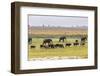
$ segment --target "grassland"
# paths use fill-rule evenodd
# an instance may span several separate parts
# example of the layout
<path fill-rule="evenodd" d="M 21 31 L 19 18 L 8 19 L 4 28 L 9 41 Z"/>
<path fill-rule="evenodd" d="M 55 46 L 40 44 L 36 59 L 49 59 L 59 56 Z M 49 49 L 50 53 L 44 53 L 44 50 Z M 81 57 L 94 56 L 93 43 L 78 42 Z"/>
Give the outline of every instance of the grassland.
<path fill-rule="evenodd" d="M 30 44 L 28 45 L 29 49 L 28 48 L 29 53 L 28 51 L 28 56 L 29 60 L 37 59 L 38 60 L 40 58 L 55 58 L 53 57 L 64 58 L 64 57 L 67 58 L 71 59 L 82 58 L 80 59 L 87 58 L 88 56 L 88 49 L 87 42 L 84 46 L 80 45 L 82 46 L 75 46 L 60 48 L 40 48 L 40 44 L 42 44 L 43 40 L 46 38 L 52 38 L 53 42 L 53 44 L 60 43 L 64 44 L 68 42 L 72 43 L 76 41 L 74 40 L 78 39 L 80 42 L 80 38 L 79 37 L 86 35 L 87 35 L 87 32 L 88 28 L 86 27 L 72 27 L 68 28 L 62 27 L 42 27 L 36 26 L 38 27 L 30 27 L 29 30 L 28 34 L 29 32 L 29 37 L 32 37 L 32 44 Z M 66 36 L 67 38 L 65 42 L 64 43 L 60 42 L 57 41 L 59 41 L 59 37 L 61 37 L 62 36 Z M 35 48 L 30 48 L 31 45 L 35 45 L 37 47 Z"/>
<path fill-rule="evenodd" d="M 83 46 L 82 45 L 80 46 L 74 46 L 62 48 L 40 48 L 40 44 L 42 44 L 44 38 L 32 38 L 32 44 L 29 45 L 29 53 L 28 57 L 29 55 L 29 60 L 41 58 L 47 58 L 60 57 L 58 58 L 62 57 L 61 58 L 65 57 L 72 58 L 72 59 L 77 57 L 83 59 L 83 58 L 87 58 L 88 55 L 87 50 L 88 46 L 87 48 L 87 44 Z M 58 42 L 59 39 L 58 38 L 54 38 L 52 39 L 54 44 L 58 43 L 62 43 L 63 42 Z M 66 39 L 65 44 L 67 42 L 71 42 L 71 43 L 75 41 L 75 39 L 71 38 L 73 39 Z M 30 48 L 31 45 L 35 45 L 37 47 L 35 48 Z"/>

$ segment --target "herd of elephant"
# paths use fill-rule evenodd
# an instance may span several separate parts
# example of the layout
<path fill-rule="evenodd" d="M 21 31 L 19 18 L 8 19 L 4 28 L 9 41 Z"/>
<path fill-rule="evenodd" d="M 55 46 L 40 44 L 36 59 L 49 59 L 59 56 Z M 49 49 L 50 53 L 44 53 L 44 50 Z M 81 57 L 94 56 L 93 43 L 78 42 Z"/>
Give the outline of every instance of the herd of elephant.
<path fill-rule="evenodd" d="M 44 39 L 42 45 L 41 43 L 40 48 L 62 48 L 66 47 L 75 46 L 85 45 L 85 43 L 87 39 L 87 37 L 83 37 L 79 40 L 81 40 L 81 44 L 78 40 L 74 40 L 76 41 L 72 43 L 64 43 L 66 38 L 65 36 L 61 36 L 59 39 L 59 42 L 63 42 L 61 43 L 53 44 L 53 40 L 50 38 Z M 29 38 L 28 41 L 30 43 L 32 43 L 32 38 Z M 36 48 L 36 46 L 32 45 L 31 44 L 30 48 Z"/>

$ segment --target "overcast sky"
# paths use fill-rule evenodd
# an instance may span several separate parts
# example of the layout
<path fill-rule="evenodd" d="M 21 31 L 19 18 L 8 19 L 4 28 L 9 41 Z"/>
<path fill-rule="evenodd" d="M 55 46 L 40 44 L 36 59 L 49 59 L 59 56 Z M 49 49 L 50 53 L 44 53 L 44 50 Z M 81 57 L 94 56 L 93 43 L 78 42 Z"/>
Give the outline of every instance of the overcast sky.
<path fill-rule="evenodd" d="M 60 26 L 65 27 L 80 26 L 88 26 L 88 17 L 84 17 L 72 16 L 50 16 L 36 15 L 29 15 L 28 18 L 29 19 L 29 23 L 27 23 L 31 26 L 44 26 L 42 25 L 49 26 L 47 25 L 52 26 L 59 26 L 62 27 Z"/>

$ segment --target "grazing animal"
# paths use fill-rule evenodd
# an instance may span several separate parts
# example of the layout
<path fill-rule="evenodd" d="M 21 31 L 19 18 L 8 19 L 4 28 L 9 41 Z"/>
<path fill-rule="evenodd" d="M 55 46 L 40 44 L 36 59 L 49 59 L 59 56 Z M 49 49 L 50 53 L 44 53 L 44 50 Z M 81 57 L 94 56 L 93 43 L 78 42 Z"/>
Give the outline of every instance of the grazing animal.
<path fill-rule="evenodd" d="M 87 39 L 87 37 L 82 37 L 81 40 L 81 42 L 85 42 Z"/>
<path fill-rule="evenodd" d="M 49 48 L 49 46 L 47 45 L 40 45 L 40 48 Z"/>
<path fill-rule="evenodd" d="M 76 44 L 78 41 L 79 40 L 75 40 Z"/>
<path fill-rule="evenodd" d="M 81 45 L 85 45 L 85 43 L 81 43 Z"/>
<path fill-rule="evenodd" d="M 33 45 L 29 46 L 32 48 L 36 48 L 37 47 Z"/>
<path fill-rule="evenodd" d="M 51 44 L 47 45 L 40 45 L 40 48 L 55 48 L 55 45 L 54 44 Z"/>
<path fill-rule="evenodd" d="M 65 36 L 61 36 L 59 39 L 59 42 L 62 42 L 60 41 L 64 42 L 66 38 Z"/>
<path fill-rule="evenodd" d="M 43 48 L 44 46 L 45 45 L 40 45 L 40 48 Z"/>
<path fill-rule="evenodd" d="M 62 44 L 55 44 L 56 49 L 57 47 L 60 48 L 64 48 L 64 45 Z"/>
<path fill-rule="evenodd" d="M 50 44 L 49 47 L 51 48 L 55 48 L 55 45 L 54 44 Z"/>
<path fill-rule="evenodd" d="M 82 37 L 81 40 L 81 45 L 85 45 L 85 43 L 87 39 L 87 37 Z"/>
<path fill-rule="evenodd" d="M 48 45 L 52 43 L 53 43 L 52 39 L 46 39 L 44 40 L 43 41 L 43 45 L 49 44 Z"/>
<path fill-rule="evenodd" d="M 67 43 L 64 45 L 70 47 L 71 45 L 71 43 Z"/>
<path fill-rule="evenodd" d="M 72 44 L 75 46 L 76 46 L 80 45 L 78 40 L 75 40 L 75 43 Z"/>
<path fill-rule="evenodd" d="M 80 43 L 76 42 L 72 44 L 75 46 L 78 46 L 79 44 Z"/>
<path fill-rule="evenodd" d="M 32 38 L 28 38 L 28 43 L 32 44 L 30 43 L 32 43 Z"/>

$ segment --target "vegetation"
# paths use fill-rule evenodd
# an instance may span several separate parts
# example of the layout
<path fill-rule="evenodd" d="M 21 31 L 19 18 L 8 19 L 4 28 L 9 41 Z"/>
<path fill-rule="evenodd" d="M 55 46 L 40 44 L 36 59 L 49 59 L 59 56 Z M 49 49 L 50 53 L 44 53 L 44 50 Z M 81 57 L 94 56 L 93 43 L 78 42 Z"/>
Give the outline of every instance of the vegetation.
<path fill-rule="evenodd" d="M 41 58 L 52 58 L 56 57 L 61 58 L 65 57 L 75 59 L 77 57 L 83 59 L 83 58 L 87 58 L 88 56 L 88 47 L 86 42 L 85 45 L 77 46 L 73 46 L 73 45 L 69 47 L 59 48 L 40 48 L 40 45 L 44 42 L 42 41 L 46 38 L 51 38 L 53 40 L 53 44 L 58 44 L 56 43 L 60 44 L 71 43 L 75 42 L 75 40 L 78 40 L 80 43 L 80 39 L 82 36 L 86 36 L 87 38 L 87 32 L 88 28 L 86 27 L 47 27 L 33 26 L 29 28 L 29 37 L 32 38 L 32 44 L 30 44 L 28 45 L 29 49 L 27 50 L 29 51 L 28 54 L 29 58 L 28 56 L 29 60 L 31 60 Z M 67 39 L 66 39 L 64 43 L 60 42 L 59 41 L 59 37 L 61 37 L 62 36 L 66 36 Z M 34 48 L 29 47 L 31 46 L 32 46 L 32 45 L 37 46 Z"/>
<path fill-rule="evenodd" d="M 47 57 L 48 58 L 57 57 L 61 58 L 59 57 L 69 57 L 69 58 L 73 57 L 77 57 L 82 59 L 83 58 L 87 58 L 88 53 L 87 50 L 88 46 L 87 48 L 87 44 L 86 43 L 83 47 L 82 45 L 80 46 L 73 46 L 61 48 L 40 48 L 40 44 L 42 44 L 44 38 L 32 38 L 32 44 L 29 45 L 29 53 L 28 57 L 29 55 L 29 60 L 31 60 L 35 58 L 35 59 L 38 58 L 43 58 Z M 69 38 L 68 40 L 67 38 L 63 44 L 66 43 L 70 42 L 71 43 L 75 42 L 75 38 Z M 60 40 L 58 38 L 54 38 L 52 39 L 54 44 L 59 43 L 63 43 L 61 42 L 57 42 Z M 35 45 L 37 47 L 35 48 L 30 48 L 31 45 Z"/>

